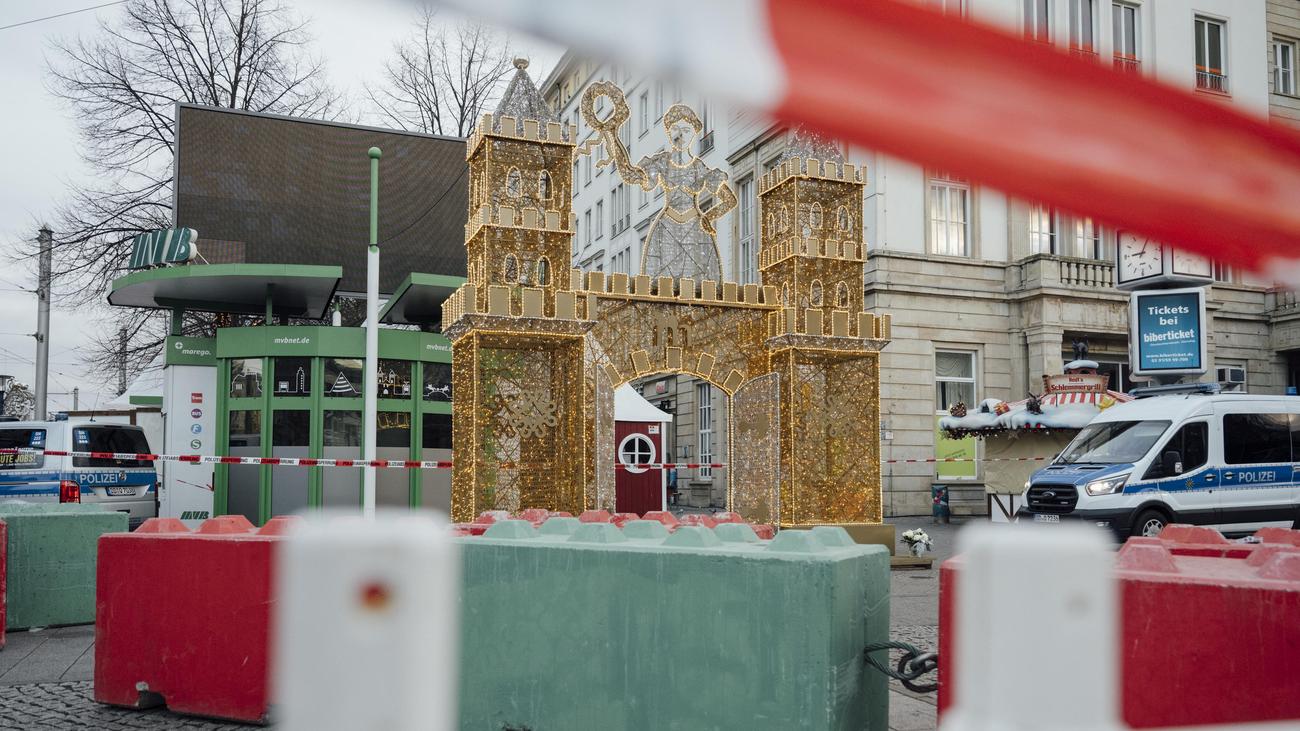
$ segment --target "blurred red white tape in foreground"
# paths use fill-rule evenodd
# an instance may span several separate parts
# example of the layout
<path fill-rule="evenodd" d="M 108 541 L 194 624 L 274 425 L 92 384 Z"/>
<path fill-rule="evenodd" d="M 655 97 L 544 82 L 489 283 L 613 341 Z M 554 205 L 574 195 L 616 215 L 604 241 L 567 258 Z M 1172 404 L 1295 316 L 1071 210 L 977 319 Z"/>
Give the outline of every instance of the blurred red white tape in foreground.
<path fill-rule="evenodd" d="M 625 0 L 441 0 L 464 11 L 651 74 L 682 79 L 709 95 L 806 125 L 826 135 L 962 175 L 1022 197 L 1091 216 L 1110 226 L 1138 231 L 1167 243 L 1295 283 L 1300 277 L 1300 134 L 1239 112 L 1227 104 L 1075 57 L 988 26 L 965 22 L 916 5 L 890 0 L 662 0 L 654 4 Z"/>

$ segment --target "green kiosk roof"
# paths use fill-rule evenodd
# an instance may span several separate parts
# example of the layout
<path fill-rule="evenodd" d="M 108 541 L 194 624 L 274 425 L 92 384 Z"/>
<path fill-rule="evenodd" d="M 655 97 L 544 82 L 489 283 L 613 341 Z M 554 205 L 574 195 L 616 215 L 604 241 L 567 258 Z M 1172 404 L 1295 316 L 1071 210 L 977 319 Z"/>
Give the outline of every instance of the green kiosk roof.
<path fill-rule="evenodd" d="M 328 306 L 342 277 L 341 266 L 325 266 L 270 264 L 200 264 L 158 268 L 134 272 L 113 281 L 108 299 L 111 305 L 246 314 L 265 314 L 269 302 L 273 315 L 319 319 L 326 316 Z"/>
<path fill-rule="evenodd" d="M 453 292 L 466 282 L 465 278 L 455 276 L 420 273 L 411 273 L 399 286 L 380 313 L 379 318 L 380 322 L 391 324 L 412 324 L 419 325 L 437 322 L 441 317 L 441 305 Z"/>

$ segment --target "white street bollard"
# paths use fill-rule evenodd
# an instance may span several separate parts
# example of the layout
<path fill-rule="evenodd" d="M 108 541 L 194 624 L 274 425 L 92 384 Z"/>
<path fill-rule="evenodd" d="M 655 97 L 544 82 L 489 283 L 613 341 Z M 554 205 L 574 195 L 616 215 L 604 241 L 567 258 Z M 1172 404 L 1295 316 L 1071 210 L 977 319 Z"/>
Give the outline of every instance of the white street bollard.
<path fill-rule="evenodd" d="M 1043 729 L 1102 731 L 1121 728 L 1118 714 L 1117 629 L 1118 606 L 1113 575 L 1113 551 L 1100 531 L 1082 526 L 1061 525 L 1046 529 L 971 526 L 962 533 L 967 562 L 961 577 L 962 593 L 956 617 L 958 643 L 956 676 L 960 678 L 952 710 L 945 715 L 944 730 Z"/>
<path fill-rule="evenodd" d="M 273 627 L 276 644 L 274 689 L 277 702 L 277 727 L 289 731 L 415 731 L 445 731 L 457 727 L 458 595 L 461 587 L 459 549 L 450 539 L 446 523 L 427 516 L 393 513 L 372 522 L 355 517 L 320 517 L 308 520 L 285 541 L 277 566 L 278 605 Z"/>

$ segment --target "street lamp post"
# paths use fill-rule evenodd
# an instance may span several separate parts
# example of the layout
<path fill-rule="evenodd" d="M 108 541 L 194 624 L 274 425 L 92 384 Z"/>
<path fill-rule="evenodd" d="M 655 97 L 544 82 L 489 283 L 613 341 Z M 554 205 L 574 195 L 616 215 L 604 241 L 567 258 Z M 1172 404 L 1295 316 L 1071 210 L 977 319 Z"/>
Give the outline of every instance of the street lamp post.
<path fill-rule="evenodd" d="M 364 377 L 363 427 L 364 458 L 367 463 L 363 473 L 363 516 L 367 519 L 373 519 L 375 514 L 377 468 L 372 464 L 376 457 L 377 417 L 378 325 L 378 291 L 380 256 L 378 241 L 378 180 L 381 149 L 373 146 L 368 152 L 371 170 L 370 211 L 370 240 L 367 256 L 367 280 Z"/>

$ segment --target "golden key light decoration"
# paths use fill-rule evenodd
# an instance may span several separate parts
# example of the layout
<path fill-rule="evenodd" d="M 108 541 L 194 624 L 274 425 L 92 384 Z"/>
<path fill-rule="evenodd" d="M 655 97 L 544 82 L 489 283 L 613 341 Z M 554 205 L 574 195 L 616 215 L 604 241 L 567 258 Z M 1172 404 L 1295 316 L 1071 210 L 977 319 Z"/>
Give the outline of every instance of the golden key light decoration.
<path fill-rule="evenodd" d="M 783 159 L 759 181 L 761 284 L 724 281 L 716 239 L 718 221 L 737 204 L 725 172 L 710 168 L 692 152 L 701 123 L 689 106 L 673 105 L 663 118 L 669 148 L 632 163 L 617 134 L 629 115 L 623 92 L 609 81 L 593 84 L 581 100 L 582 115 L 595 134 L 579 146 L 576 127 L 558 122 L 520 61 L 496 114 L 485 114 L 466 144 L 471 188 L 466 232 L 468 281 L 443 304 L 443 327 L 453 347 L 453 520 L 470 521 L 483 510 L 537 508 L 571 511 L 614 507 L 614 390 L 624 383 L 658 373 L 682 373 L 705 379 L 728 396 L 728 507 L 751 521 L 787 525 L 880 523 L 881 515 L 879 448 L 879 352 L 890 338 L 890 317 L 863 312 L 862 170 L 844 161 L 837 147 L 797 130 Z M 573 161 L 603 149 L 598 165 L 613 165 L 626 184 L 664 190 L 664 205 L 652 221 L 637 274 L 584 272 L 566 267 L 576 221 L 571 209 Z M 595 112 L 600 96 L 612 103 L 607 117 Z M 701 211 L 702 198 L 718 204 Z"/>

